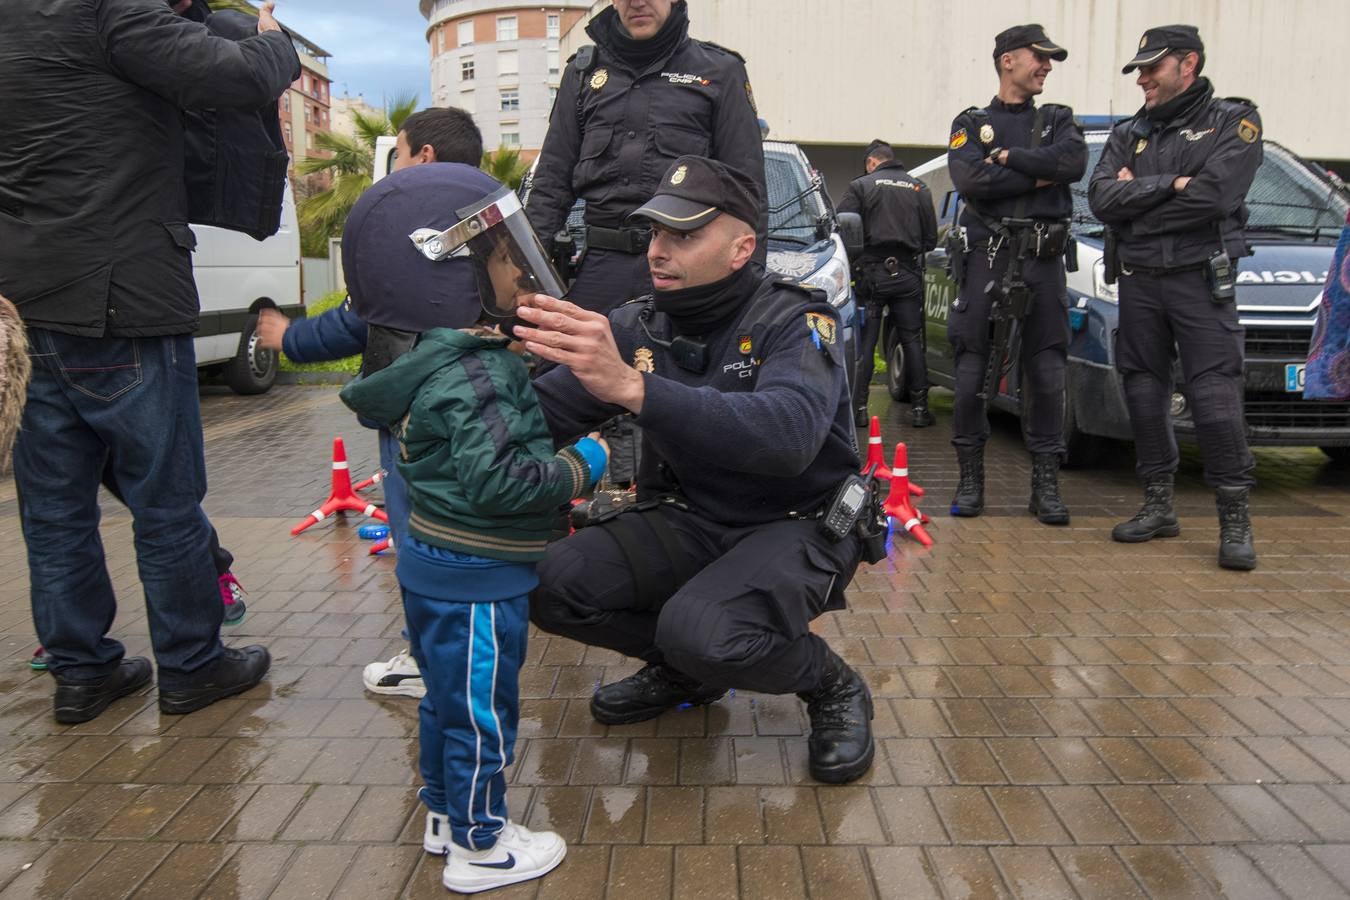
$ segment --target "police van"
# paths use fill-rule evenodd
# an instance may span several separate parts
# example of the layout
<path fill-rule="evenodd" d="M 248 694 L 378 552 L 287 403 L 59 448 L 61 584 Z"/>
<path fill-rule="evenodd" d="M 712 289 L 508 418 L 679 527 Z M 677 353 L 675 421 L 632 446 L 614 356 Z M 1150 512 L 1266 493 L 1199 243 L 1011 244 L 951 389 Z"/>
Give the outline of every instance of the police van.
<path fill-rule="evenodd" d="M 303 315 L 300 237 L 294 197 L 289 183 L 285 187 L 280 228 L 276 234 L 260 242 L 244 234 L 212 226 L 192 225 L 198 243 L 192 255 L 193 271 L 201 302 L 200 325 L 194 337 L 197 366 L 207 375 L 220 375 L 232 390 L 241 394 L 257 394 L 267 391 L 275 381 L 278 369 L 278 354 L 259 345 L 255 329 L 259 308 L 272 306 L 293 317 Z"/>
<path fill-rule="evenodd" d="M 1302 395 L 1304 366 L 1326 276 L 1350 201 L 1344 186 L 1276 142 L 1266 140 L 1263 160 L 1246 198 L 1250 214 L 1246 236 L 1255 253 L 1238 261 L 1236 301 L 1245 331 L 1245 416 L 1248 439 L 1252 445 L 1316 446 L 1335 461 L 1350 461 L 1350 403 L 1305 400 Z M 1102 224 L 1090 212 L 1087 196 L 1088 179 L 1105 146 L 1108 130 L 1089 130 L 1085 135 L 1089 152 L 1087 174 L 1071 188 L 1074 200 L 1072 229 L 1077 245 L 1077 271 L 1066 275 L 1071 332 L 1066 377 L 1064 432 L 1071 465 L 1092 464 L 1103 450 L 1100 438 L 1129 440 L 1132 436 L 1120 378 L 1115 368 L 1115 341 L 1118 319 L 1118 288 L 1105 282 Z M 954 359 L 947 335 L 947 319 L 957 287 L 946 273 L 947 255 L 941 239 L 957 220 L 963 202 L 952 183 L 944 154 L 910 171 L 929 185 L 937 211 L 939 248 L 928 254 L 924 280 L 926 355 L 931 382 L 951 389 L 954 385 Z M 1175 365 L 1171 415 L 1178 440 L 1195 440 L 1186 388 L 1179 365 Z M 906 396 L 903 380 L 903 353 L 895 330 L 887 326 L 883 338 L 888 369 L 887 387 L 896 400 Z M 1015 364 L 990 405 L 1020 416 L 1019 375 Z"/>
<path fill-rule="evenodd" d="M 856 214 L 837 214 L 823 184 L 823 179 L 798 145 L 786 141 L 763 141 L 769 213 L 767 266 L 770 270 L 821 290 L 838 313 L 844 334 L 845 357 L 850 378 L 854 369 L 857 309 L 848 257 L 861 249 L 862 225 Z M 578 199 L 566 220 L 579 258 L 585 247 L 584 202 Z M 377 170 L 391 166 L 392 141 L 386 149 L 377 144 Z M 533 164 L 521 187 L 522 200 L 527 197 L 534 170 Z"/>

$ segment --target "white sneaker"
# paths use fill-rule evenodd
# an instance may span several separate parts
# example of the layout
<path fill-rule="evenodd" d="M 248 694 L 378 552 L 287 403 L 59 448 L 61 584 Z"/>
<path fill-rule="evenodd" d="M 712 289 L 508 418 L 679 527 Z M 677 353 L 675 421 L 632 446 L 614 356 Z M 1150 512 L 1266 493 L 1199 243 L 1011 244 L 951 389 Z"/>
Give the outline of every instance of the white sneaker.
<path fill-rule="evenodd" d="M 566 843 L 557 833 L 545 831 L 535 832 L 509 821 L 492 849 L 481 851 L 472 851 L 452 844 L 442 878 L 443 885 L 450 890 L 462 893 L 474 893 L 497 888 L 541 877 L 559 865 L 566 854 Z"/>
<path fill-rule="evenodd" d="M 426 817 L 426 823 L 424 833 L 424 851 L 430 854 L 442 856 L 448 855 L 451 849 L 451 827 L 447 816 L 429 811 Z"/>
<path fill-rule="evenodd" d="M 379 694 L 404 696 L 420 698 L 425 695 L 426 689 L 417 664 L 407 648 L 387 662 L 375 662 L 367 665 L 363 671 L 363 680 L 366 690 Z"/>

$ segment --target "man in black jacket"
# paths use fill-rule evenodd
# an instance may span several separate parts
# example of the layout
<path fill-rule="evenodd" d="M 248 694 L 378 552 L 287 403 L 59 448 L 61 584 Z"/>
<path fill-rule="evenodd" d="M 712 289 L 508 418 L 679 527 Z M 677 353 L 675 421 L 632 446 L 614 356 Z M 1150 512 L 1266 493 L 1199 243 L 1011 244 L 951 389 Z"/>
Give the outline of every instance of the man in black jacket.
<path fill-rule="evenodd" d="M 864 225 L 864 247 L 855 279 L 865 311 L 864 330 L 858 350 L 857 372 L 853 382 L 855 426 L 866 427 L 868 390 L 874 367 L 874 352 L 885 310 L 898 334 L 904 357 L 904 380 L 911 403 L 911 423 L 918 428 L 934 424 L 928 405 L 928 379 L 924 352 L 923 255 L 936 244 L 936 217 L 929 188 L 920 180 L 910 175 L 896 158 L 890 144 L 876 139 L 868 148 L 865 160 L 866 174 L 851 182 L 837 210 L 860 213 Z"/>
<path fill-rule="evenodd" d="M 1207 482 L 1215 489 L 1221 530 L 1218 564 L 1227 569 L 1251 570 L 1256 564 L 1248 507 L 1255 463 L 1247 445 L 1243 415 L 1244 336 L 1234 298 L 1235 259 L 1248 254 L 1243 228 L 1248 216 L 1244 200 L 1263 157 L 1260 118 L 1250 100 L 1216 98 L 1209 80 L 1200 76 L 1205 60 L 1203 44 L 1195 26 L 1173 25 L 1147 30 L 1123 73 L 1139 72 L 1136 81 L 1144 92 L 1144 107 L 1114 128 L 1090 181 L 1090 208 L 1113 232 L 1121 308 L 1115 360 L 1122 377 L 1136 448 L 1136 469 L 1145 486 L 1145 504 L 1132 519 L 1113 528 L 1112 539 L 1130 543 L 1180 534 L 1171 499 L 1178 454 L 1170 418 L 1173 348 L 1177 347 Z"/>
<path fill-rule="evenodd" d="M 179 17 L 167 3 L 142 0 L 12 0 L 0 32 L 0 118 L 8 124 L 0 150 L 0 291 L 13 299 L 28 329 L 35 364 L 14 459 L 35 623 L 57 684 L 53 708 L 58 722 L 85 722 L 151 679 L 151 665 L 106 635 L 117 607 L 99 539 L 97 490 L 106 465 L 133 515 L 137 560 L 159 674 L 160 711 L 186 713 L 257 684 L 270 664 L 265 648 L 225 649 L 218 636 L 223 611 L 208 544 L 209 526 L 200 508 L 206 485 L 192 337 L 200 309 L 189 258 L 194 242 L 184 202 L 184 108 L 258 108 L 275 100 L 299 74 L 298 57 L 265 3 L 254 36 L 238 41 L 212 36 L 204 25 Z"/>
<path fill-rule="evenodd" d="M 824 609 L 840 608 L 863 549 L 850 518 L 821 518 L 857 467 L 838 318 L 821 293 L 764 273 L 754 263 L 754 181 L 706 157 L 680 157 L 667 173 L 654 197 L 633 214 L 652 223 L 649 251 L 654 294 L 620 307 L 607 318 L 563 301 L 536 297 L 538 308 L 519 311 L 535 327 L 515 329 L 530 351 L 559 365 L 534 382 L 556 441 L 567 441 L 623 409 L 633 413 L 644 432 L 637 507 L 550 545 L 531 603 L 531 619 L 542 629 L 640 658 L 647 664 L 638 673 L 598 689 L 591 700 L 592 716 L 606 725 L 644 721 L 682 704 L 710 704 L 732 687 L 802 697 L 813 727 L 808 746 L 812 777 L 829 782 L 853 781 L 866 771 L 873 758 L 870 696 L 863 679 L 808 628 Z"/>
<path fill-rule="evenodd" d="M 1009 27 L 995 38 L 994 63 L 999 76 L 999 92 L 986 109 L 969 108 L 954 119 L 947 158 L 953 182 L 966 202 L 960 221 L 965 237 L 964 261 L 955 262 L 963 284 L 950 312 L 948 332 L 955 359 L 954 444 L 961 473 L 951 508 L 952 516 L 978 516 L 984 505 L 983 449 L 989 433 L 985 401 L 978 398 L 991 357 L 990 322 L 992 303 L 998 293 L 1012 294 L 1011 268 L 1016 259 L 1030 298 L 1021 327 L 1020 370 L 1026 441 L 1033 458 L 1030 512 L 1044 524 L 1065 525 L 1070 515 L 1060 496 L 1057 473 L 1065 452 L 1062 430 L 1065 367 L 1069 335 L 1064 254 L 1069 245 L 1067 223 L 1073 207 L 1068 186 L 1083 175 L 1087 160 L 1086 144 L 1069 108 L 1054 104 L 1034 105 L 1053 63 L 1067 58 L 1067 51 L 1050 41 L 1039 24 Z"/>
<path fill-rule="evenodd" d="M 646 257 L 647 228 L 626 222 L 629 214 L 652 195 L 661 177 L 676 157 L 687 154 L 711 157 L 749 174 L 758 185 L 760 207 L 753 221 L 759 235 L 758 259 L 762 262 L 767 215 L 762 144 L 751 89 L 742 58 L 731 50 L 690 38 L 686 0 L 615 0 L 585 28 L 595 45 L 583 48 L 570 60 L 563 74 L 526 206 L 531 223 L 544 242 L 551 243 L 578 197 L 585 200 L 586 250 L 567 296 L 582 308 L 603 312 L 651 290 Z"/>

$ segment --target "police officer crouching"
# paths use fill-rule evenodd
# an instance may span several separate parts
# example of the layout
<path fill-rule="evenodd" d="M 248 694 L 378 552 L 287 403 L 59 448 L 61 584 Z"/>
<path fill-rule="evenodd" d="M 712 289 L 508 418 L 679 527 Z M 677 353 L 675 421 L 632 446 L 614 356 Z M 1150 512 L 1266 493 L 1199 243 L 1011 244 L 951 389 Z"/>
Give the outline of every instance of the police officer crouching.
<path fill-rule="evenodd" d="M 654 196 L 633 214 L 653 228 L 648 254 L 655 291 L 604 316 L 541 295 L 518 314 L 534 327 L 515 328 L 529 351 L 558 365 L 534 382 L 556 442 L 567 442 L 623 409 L 634 414 L 644 436 L 637 506 L 549 545 L 531 601 L 531 618 L 540 629 L 642 659 L 647 664 L 635 674 L 597 689 L 589 706 L 596 721 L 609 725 L 645 721 L 682 704 L 711 704 L 732 687 L 777 694 L 796 692 L 806 703 L 812 727 L 808 745 L 811 775 L 822 782 L 848 782 L 861 776 L 873 762 L 872 703 L 865 681 L 808 628 L 817 614 L 844 606 L 844 591 L 865 551 L 871 561 L 884 549 L 884 517 L 872 514 L 878 503 L 859 478 L 839 321 L 822 293 L 764 273 L 754 262 L 757 189 L 751 177 L 710 159 L 685 155 L 667 170 Z"/>
<path fill-rule="evenodd" d="M 1137 72 L 1145 103 L 1135 116 L 1115 126 L 1090 181 L 1091 210 L 1108 226 L 1108 276 L 1119 274 L 1119 328 L 1115 351 L 1135 440 L 1138 474 L 1144 483 L 1145 501 L 1136 516 L 1112 529 L 1113 540 L 1132 543 L 1180 533 L 1173 507 L 1173 481 L 1179 458 L 1170 416 L 1173 346 L 1177 348 L 1207 481 L 1216 491 L 1220 528 L 1219 565 L 1247 571 L 1256 565 L 1248 505 L 1255 463 L 1247 445 L 1243 415 L 1244 336 L 1235 302 L 1236 259 L 1249 254 L 1243 229 L 1247 216 L 1244 199 L 1262 159 L 1261 122 L 1250 100 L 1216 98 L 1210 81 L 1200 76 L 1206 57 L 1197 28 L 1187 25 L 1171 25 L 1147 30 L 1123 73 Z"/>
<path fill-rule="evenodd" d="M 865 311 L 865 322 L 857 357 L 857 371 L 853 382 L 855 426 L 866 427 L 868 392 L 874 366 L 874 353 L 885 310 L 898 333 L 904 360 L 904 380 L 911 404 L 911 424 L 919 428 L 934 424 L 928 405 L 928 381 L 923 336 L 923 255 L 936 244 L 936 218 L 930 191 L 922 181 L 908 173 L 888 142 L 875 139 L 866 151 L 865 174 L 851 182 L 838 206 L 838 211 L 859 213 L 864 223 L 864 249 L 858 262 L 856 282 Z"/>
<path fill-rule="evenodd" d="M 1051 42 L 1039 24 L 1011 27 L 996 36 L 993 56 L 1000 90 L 986 109 L 969 108 L 954 119 L 948 154 L 949 171 L 966 204 L 953 237 L 962 243 L 953 247 L 954 274 L 962 284 L 949 316 L 948 332 L 955 363 L 954 436 L 961 477 L 950 509 L 953 516 L 979 516 L 984 506 L 983 449 L 989 433 L 985 402 L 1001 389 L 1004 354 L 1020 368 L 1026 444 L 1033 457 L 1030 511 L 1044 524 L 1067 525 L 1070 515 L 1059 494 L 1058 469 L 1066 451 L 1062 432 L 1065 361 L 1069 335 L 1064 260 L 1071 247 L 1067 224 L 1073 209 L 1069 186 L 1086 171 L 1086 144 L 1069 108 L 1054 104 L 1034 105 L 1054 61 L 1067 59 L 1067 51 Z"/>

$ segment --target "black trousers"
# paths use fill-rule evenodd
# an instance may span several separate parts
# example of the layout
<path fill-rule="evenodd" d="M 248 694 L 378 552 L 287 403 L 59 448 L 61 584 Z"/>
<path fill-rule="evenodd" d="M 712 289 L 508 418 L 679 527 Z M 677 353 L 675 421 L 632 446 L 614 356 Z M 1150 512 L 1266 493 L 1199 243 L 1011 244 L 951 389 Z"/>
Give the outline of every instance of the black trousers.
<path fill-rule="evenodd" d="M 918 271 L 902 270 L 897 277 L 883 289 L 876 289 L 866 275 L 859 283 L 859 301 L 865 308 L 864 324 L 858 351 L 857 368 L 853 382 L 853 404 L 855 409 L 866 410 L 870 382 L 874 371 L 874 353 L 881 331 L 884 311 L 897 331 L 904 354 L 904 382 L 912 400 L 916 391 L 927 391 L 928 383 L 924 344 L 924 317 L 922 276 Z"/>
<path fill-rule="evenodd" d="M 585 309 L 606 314 L 624 302 L 653 292 L 646 254 L 629 254 L 616 251 L 587 248 L 568 292 L 568 299 Z"/>
<path fill-rule="evenodd" d="M 1019 366 L 1022 374 L 1022 401 L 1031 408 L 1023 410 L 1027 449 L 1034 453 L 1065 454 L 1062 430 L 1066 356 L 1069 337 L 1065 275 L 1062 257 L 1048 259 L 1027 259 L 1023 264 L 1023 277 L 1033 292 L 1030 307 L 1022 325 Z M 949 317 L 948 336 L 954 353 L 955 385 L 952 445 L 959 449 L 981 449 L 989 436 L 986 404 L 978 398 L 990 351 L 990 299 L 985 286 L 1004 277 L 1010 254 L 1004 247 L 991 264 L 984 249 L 972 249 L 966 256 L 966 277 Z"/>
<path fill-rule="evenodd" d="M 690 512 L 665 507 L 624 514 L 602 525 L 588 527 L 549 545 L 546 558 L 537 566 L 540 583 L 530 597 L 530 616 L 538 628 L 591 645 L 605 647 L 650 663 L 665 664 L 707 685 L 779 694 L 813 690 L 821 679 L 828 646 L 808 626 L 833 597 L 836 607 L 860 560 L 860 544 L 855 538 L 832 544 L 819 530 L 815 521 L 782 520 L 754 527 L 726 527 Z M 640 591 L 626 555 L 610 530 L 626 528 L 649 571 L 638 575 L 654 590 Z M 651 520 L 660 517 L 683 560 L 672 561 Z"/>
<path fill-rule="evenodd" d="M 1116 366 L 1122 376 L 1136 449 L 1136 470 L 1141 477 L 1174 472 L 1178 464 L 1178 451 L 1171 423 L 1172 365 L 1178 349 L 1185 389 L 1203 460 L 1205 479 L 1210 486 L 1253 486 L 1255 462 L 1246 441 L 1243 407 L 1244 332 L 1234 302 L 1216 303 L 1202 269 L 1167 274 L 1122 274 L 1119 280 L 1120 309 L 1116 348 Z"/>

